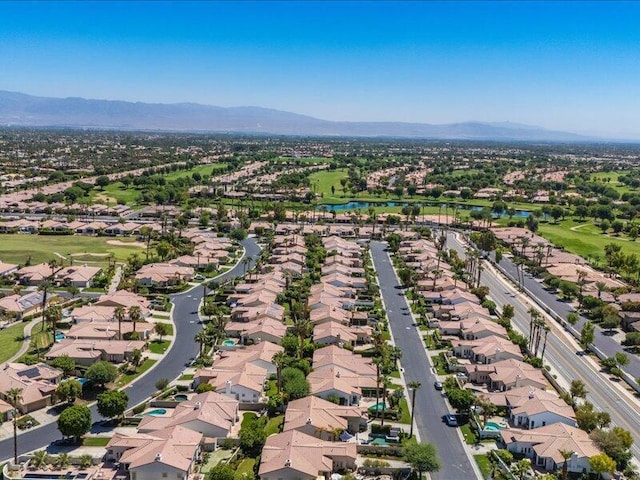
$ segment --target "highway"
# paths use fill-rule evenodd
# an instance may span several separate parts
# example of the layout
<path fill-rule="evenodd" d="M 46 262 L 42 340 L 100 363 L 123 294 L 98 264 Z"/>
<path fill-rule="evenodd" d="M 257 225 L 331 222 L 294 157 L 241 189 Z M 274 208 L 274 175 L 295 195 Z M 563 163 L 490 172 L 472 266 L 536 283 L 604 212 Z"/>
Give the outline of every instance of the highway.
<path fill-rule="evenodd" d="M 477 477 L 462 444 L 457 429 L 448 426 L 442 421 L 442 416 L 449 413 L 443 397 L 433 386 L 436 378 L 431 369 L 419 331 L 412 325 L 413 321 L 404 293 L 399 284 L 390 259 L 382 242 L 371 241 L 370 249 L 379 280 L 381 292 L 395 343 L 403 352 L 401 364 L 406 382 L 416 380 L 421 383 L 421 388 L 417 390 L 415 406 L 415 425 L 419 434 L 420 441 L 434 444 L 437 448 L 442 464 L 441 470 L 430 475 L 435 480 L 469 480 Z"/>
<path fill-rule="evenodd" d="M 631 432 L 636 442 L 632 448 L 632 452 L 636 458 L 640 458 L 640 419 L 637 404 L 615 388 L 610 380 L 600 373 L 599 369 L 589 358 L 575 355 L 580 348 L 570 335 L 561 328 L 556 322 L 548 321 L 551 331 L 548 336 L 544 362 L 551 365 L 560 377 L 568 384 L 576 378 L 584 382 L 588 391 L 587 400 L 594 404 L 598 409 L 609 413 L 613 424 L 623 427 Z M 511 324 L 526 336 L 528 332 L 529 317 L 528 310 L 534 304 L 528 302 L 525 295 L 517 291 L 515 287 L 486 263 L 480 283 L 489 287 L 491 299 L 500 307 L 510 303 L 516 312 Z M 464 254 L 464 244 L 451 232 L 448 236 L 448 246 L 455 249 L 463 258 Z"/>
<path fill-rule="evenodd" d="M 156 392 L 155 383 L 162 378 L 172 380 L 180 376 L 185 367 L 198 354 L 198 346 L 193 339 L 196 334 L 202 327 L 199 323 L 198 309 L 205 290 L 201 287 L 196 287 L 188 291 L 170 296 L 174 307 L 172 316 L 175 324 L 175 338 L 171 348 L 155 367 L 125 389 L 129 397 L 129 406 L 133 406 L 144 401 Z M 54 422 L 19 433 L 18 438 L 18 453 L 21 454 L 46 447 L 56 440 L 62 438 Z M 251 256 L 252 262 L 247 266 L 243 265 L 241 261 L 232 269 L 217 278 L 218 282 L 241 276 L 254 265 L 254 261 L 260 253 L 260 248 L 252 237 L 242 241 L 246 256 Z M 13 457 L 13 438 L 9 437 L 0 441 L 0 463 Z M 94 423 L 103 420 L 94 404 L 91 408 Z"/>
<path fill-rule="evenodd" d="M 575 311 L 569 303 L 561 301 L 556 295 L 545 290 L 541 284 L 534 278 L 525 274 L 524 281 L 524 287 L 539 299 L 552 311 L 561 318 L 566 319 L 568 314 Z M 613 357 L 616 353 L 624 350 L 617 341 L 604 333 L 606 332 L 596 325 L 594 345 L 604 354 L 609 357 Z M 621 368 L 631 375 L 633 379 L 640 378 L 640 358 L 634 354 L 629 355 L 630 363 L 626 366 Z M 510 258 L 503 257 L 499 265 L 507 274 L 514 281 L 517 277 L 516 265 Z M 581 316 L 574 328 L 579 332 L 587 319 Z"/>

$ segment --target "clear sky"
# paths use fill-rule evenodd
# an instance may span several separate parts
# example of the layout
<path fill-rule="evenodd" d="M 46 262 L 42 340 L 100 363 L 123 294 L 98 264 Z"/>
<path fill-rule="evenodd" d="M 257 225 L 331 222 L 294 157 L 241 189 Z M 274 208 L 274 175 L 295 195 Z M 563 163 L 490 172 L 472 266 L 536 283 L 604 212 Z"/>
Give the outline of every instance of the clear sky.
<path fill-rule="evenodd" d="M 338 1 L 224 2 L 4 2 L 0 2 L 0 89 L 57 97 L 71 96 L 151 102 L 194 102 L 224 106 L 254 105 L 286 110 L 332 120 L 372 120 L 444 123 L 463 121 L 510 121 L 585 133 L 640 138 L 640 2 L 428 2 Z"/>

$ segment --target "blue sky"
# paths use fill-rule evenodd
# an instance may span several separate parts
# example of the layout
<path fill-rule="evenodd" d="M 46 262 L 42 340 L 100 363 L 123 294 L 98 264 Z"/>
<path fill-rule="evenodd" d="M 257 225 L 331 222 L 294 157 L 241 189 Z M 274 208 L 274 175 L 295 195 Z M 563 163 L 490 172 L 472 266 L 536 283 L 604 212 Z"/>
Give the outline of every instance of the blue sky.
<path fill-rule="evenodd" d="M 373 120 L 442 123 L 473 120 L 520 122 L 549 128 L 640 139 L 640 2 L 408 2 L 296 2 L 292 1 L 268 2 L 8 2 L 0 3 L 0 89 L 57 97 L 72 96 L 152 102 L 194 102 L 224 106 L 255 105 L 276 108 L 333 120 Z"/>

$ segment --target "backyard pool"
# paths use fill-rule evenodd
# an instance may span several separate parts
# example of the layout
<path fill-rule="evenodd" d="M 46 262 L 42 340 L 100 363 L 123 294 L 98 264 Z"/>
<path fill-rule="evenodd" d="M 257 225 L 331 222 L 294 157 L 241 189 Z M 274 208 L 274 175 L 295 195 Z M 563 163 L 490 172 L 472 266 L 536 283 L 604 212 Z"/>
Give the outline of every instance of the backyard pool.
<path fill-rule="evenodd" d="M 135 415 L 137 416 L 135 417 L 154 416 L 162 416 L 166 414 L 167 410 L 163 408 L 157 408 L 159 409 L 150 410 L 150 411 Z"/>
<path fill-rule="evenodd" d="M 492 421 L 486 421 L 485 425 L 483 430 L 488 431 L 497 431 L 501 430 L 505 428 L 505 426 Z"/>
<path fill-rule="evenodd" d="M 236 344 L 236 342 L 232 339 L 228 339 L 224 341 L 223 340 L 222 346 L 229 347 L 235 346 Z"/>
<path fill-rule="evenodd" d="M 178 402 L 188 400 L 188 396 L 185 394 L 177 394 L 173 396 L 173 399 Z"/>
<path fill-rule="evenodd" d="M 55 341 L 58 342 L 59 342 L 65 339 L 66 337 L 63 332 L 57 331 L 55 333 Z"/>
<path fill-rule="evenodd" d="M 381 402 L 371 406 L 368 410 L 371 412 L 376 412 L 380 411 L 380 412 L 384 409 L 386 409 L 385 404 L 386 403 Z"/>

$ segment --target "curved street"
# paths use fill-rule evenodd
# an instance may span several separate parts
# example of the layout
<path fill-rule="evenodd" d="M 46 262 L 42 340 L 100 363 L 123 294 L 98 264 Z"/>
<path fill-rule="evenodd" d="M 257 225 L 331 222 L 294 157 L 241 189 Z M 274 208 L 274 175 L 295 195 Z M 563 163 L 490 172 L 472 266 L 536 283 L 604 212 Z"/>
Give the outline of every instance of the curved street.
<path fill-rule="evenodd" d="M 161 360 L 149 371 L 132 384 L 124 388 L 129 397 L 129 406 L 133 406 L 144 401 L 156 392 L 155 383 L 162 378 L 173 380 L 179 376 L 186 366 L 198 353 L 198 347 L 193 338 L 202 327 L 199 323 L 198 309 L 203 296 L 204 289 L 200 287 L 195 287 L 186 292 L 170 296 L 174 307 L 172 315 L 175 326 L 175 337 L 171 348 Z M 18 454 L 23 454 L 44 447 L 61 438 L 56 421 L 18 434 Z M 245 250 L 244 257 L 249 256 L 252 260 L 249 265 L 244 265 L 241 260 L 232 269 L 216 278 L 216 280 L 223 281 L 244 275 L 245 271 L 251 268 L 260 252 L 260 248 L 252 237 L 240 242 Z M 0 441 L 0 461 L 4 462 L 13 457 L 13 437 Z M 100 421 L 101 417 L 97 411 L 97 407 L 93 405 L 91 409 L 94 421 Z"/>

